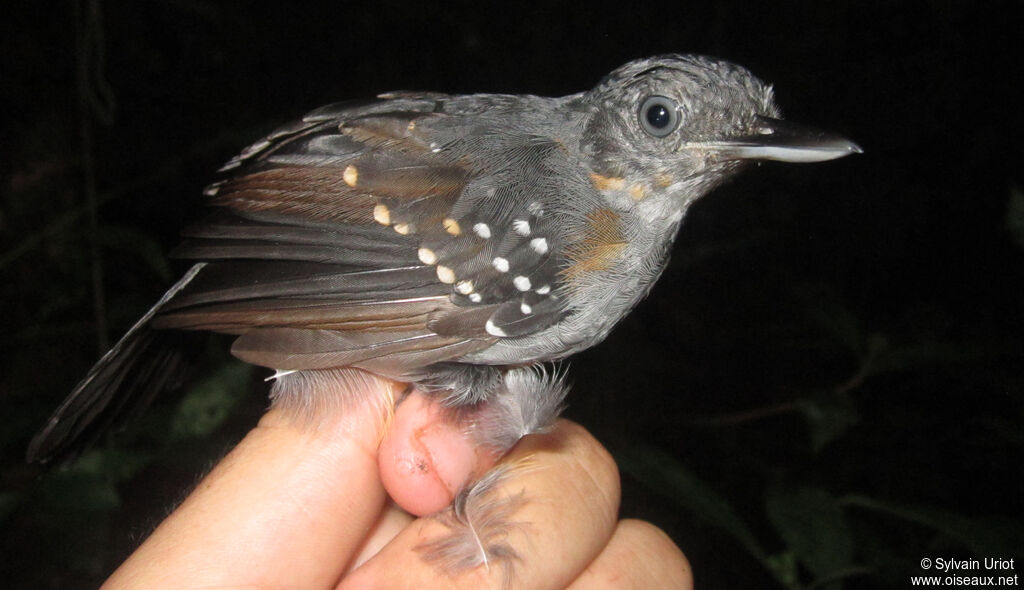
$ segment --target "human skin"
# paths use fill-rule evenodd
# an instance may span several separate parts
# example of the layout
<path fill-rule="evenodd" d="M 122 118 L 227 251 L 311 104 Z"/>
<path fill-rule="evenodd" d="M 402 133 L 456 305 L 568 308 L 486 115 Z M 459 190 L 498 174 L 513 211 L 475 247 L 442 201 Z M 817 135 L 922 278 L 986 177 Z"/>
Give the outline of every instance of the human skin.
<path fill-rule="evenodd" d="M 108 579 L 103 589 L 146 588 L 343 588 L 501 588 L 508 572 L 497 564 L 453 573 L 423 559 L 416 547 L 447 532 L 444 522 L 428 516 L 450 504 L 453 492 L 494 465 L 498 457 L 474 448 L 431 401 L 412 393 L 387 417 L 369 404 L 336 413 L 311 426 L 279 410 L 270 410 L 251 432 L 200 483 L 192 493 Z M 513 471 L 497 490 L 528 499 L 514 515 L 518 526 L 509 527 L 508 541 L 517 551 L 513 588 L 692 588 L 691 571 L 684 555 L 664 533 L 649 523 L 618 519 L 619 483 L 617 468 L 607 451 L 579 425 L 560 419 L 548 434 L 527 436 L 502 460 L 530 466 Z M 383 397 L 396 394 L 398 385 L 383 380 L 374 382 Z"/>

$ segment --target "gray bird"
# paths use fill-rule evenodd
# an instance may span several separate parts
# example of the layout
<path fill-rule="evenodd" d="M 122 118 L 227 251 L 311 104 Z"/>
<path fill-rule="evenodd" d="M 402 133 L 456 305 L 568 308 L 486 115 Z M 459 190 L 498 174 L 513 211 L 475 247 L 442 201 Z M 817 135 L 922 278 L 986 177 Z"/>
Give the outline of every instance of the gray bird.
<path fill-rule="evenodd" d="M 346 379 L 359 370 L 386 376 L 438 396 L 464 416 L 477 443 L 501 450 L 554 421 L 566 390 L 557 374 L 539 367 L 595 345 L 646 295 L 666 265 L 671 244 L 690 205 L 752 161 L 818 162 L 862 151 L 851 141 L 781 121 L 771 88 L 738 65 L 703 56 L 665 55 L 631 62 L 610 73 L 592 90 L 559 98 L 486 94 L 458 96 L 435 93 L 392 92 L 370 103 L 342 103 L 321 108 L 250 146 L 221 169 L 222 179 L 206 189 L 213 215 L 187 231 L 174 256 L 198 261 L 96 365 L 30 443 L 30 460 L 62 458 L 143 407 L 178 376 L 196 330 L 237 334 L 231 352 L 243 361 L 274 369 L 273 402 L 315 413 L 318 403 L 305 394 L 312 379 Z M 464 511 L 472 488 L 455 507 Z"/>

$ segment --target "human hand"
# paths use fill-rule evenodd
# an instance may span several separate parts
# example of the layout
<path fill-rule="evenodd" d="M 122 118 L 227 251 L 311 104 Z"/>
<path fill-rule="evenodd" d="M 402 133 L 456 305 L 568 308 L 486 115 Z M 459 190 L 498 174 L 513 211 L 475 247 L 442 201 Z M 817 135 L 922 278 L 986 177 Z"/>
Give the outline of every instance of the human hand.
<path fill-rule="evenodd" d="M 496 458 L 471 447 L 433 404 L 415 393 L 401 403 L 389 420 L 368 404 L 345 409 L 310 425 L 280 410 L 271 410 L 106 582 L 105 589 L 140 588 L 468 588 L 503 587 L 508 571 L 501 563 L 454 573 L 424 559 L 418 547 L 449 532 L 441 519 L 415 516 L 388 501 L 388 492 L 409 511 L 422 516 L 446 507 L 455 491 L 491 467 Z M 511 496 L 522 492 L 526 501 L 515 514 L 506 539 L 516 552 L 512 588 L 692 588 L 687 559 L 663 532 L 644 521 L 617 521 L 619 486 L 617 470 L 608 452 L 580 426 L 561 419 L 549 434 L 527 436 L 501 461 L 528 462 L 529 468 L 513 471 L 497 490 Z M 396 385 L 379 379 L 377 396 L 387 400 Z"/>

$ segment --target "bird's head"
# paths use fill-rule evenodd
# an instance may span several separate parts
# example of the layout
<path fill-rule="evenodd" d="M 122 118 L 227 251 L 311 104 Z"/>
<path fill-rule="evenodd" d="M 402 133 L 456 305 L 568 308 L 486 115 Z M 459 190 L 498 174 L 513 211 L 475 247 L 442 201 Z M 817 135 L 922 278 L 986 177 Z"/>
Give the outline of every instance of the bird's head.
<path fill-rule="evenodd" d="M 844 138 L 781 120 L 771 87 L 737 64 L 709 57 L 686 55 L 664 55 L 630 62 L 609 74 L 580 100 L 592 111 L 581 144 L 598 179 L 623 179 L 621 184 L 637 198 L 656 191 L 684 195 L 687 203 L 702 195 L 738 170 L 745 162 L 763 160 L 794 162 L 819 162 L 861 152 L 859 147 Z"/>

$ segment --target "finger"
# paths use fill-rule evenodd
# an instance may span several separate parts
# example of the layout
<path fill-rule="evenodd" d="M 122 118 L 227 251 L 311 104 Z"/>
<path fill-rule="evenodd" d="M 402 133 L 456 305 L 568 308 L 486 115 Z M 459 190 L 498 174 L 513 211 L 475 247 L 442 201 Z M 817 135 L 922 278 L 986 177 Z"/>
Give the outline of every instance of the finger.
<path fill-rule="evenodd" d="M 455 573 L 423 559 L 417 548 L 450 532 L 441 519 L 423 517 L 403 531 L 372 559 L 343 580 L 339 588 L 405 588 L 442 587 L 465 588 L 500 587 L 507 582 L 506 576 L 512 572 L 512 587 L 537 588 L 564 588 L 590 564 L 606 545 L 615 527 L 619 498 L 618 472 L 609 454 L 590 434 L 576 424 L 561 420 L 549 434 L 527 436 L 515 447 L 505 460 L 530 465 L 499 485 L 495 493 L 502 497 L 510 497 L 522 492 L 526 502 L 510 517 L 515 522 L 505 522 L 502 532 L 509 546 L 517 552 L 517 558 Z"/>
<path fill-rule="evenodd" d="M 390 502 L 386 506 L 376 522 L 372 527 L 346 570 L 346 574 L 360 566 L 371 558 L 392 540 L 400 532 L 416 519 L 394 503 Z"/>
<path fill-rule="evenodd" d="M 252 430 L 109 579 L 106 588 L 268 587 L 325 588 L 335 584 L 383 509 L 386 497 L 378 478 L 376 448 L 385 421 L 378 403 L 349 404 L 344 411 L 318 416 L 321 421 L 313 427 L 279 410 L 270 410 Z M 392 382 L 368 377 L 364 400 L 392 395 Z M 338 393 L 315 391 L 311 395 Z"/>
<path fill-rule="evenodd" d="M 649 523 L 637 520 L 622 520 L 618 525 L 609 543 L 600 554 L 570 586 L 568 590 L 645 590 L 653 588 L 692 590 L 693 586 L 692 570 L 685 556 L 670 538 L 660 529 Z"/>
<path fill-rule="evenodd" d="M 420 516 L 432 514 L 450 505 L 455 496 L 474 476 L 488 470 L 499 458 L 494 454 L 475 447 L 459 425 L 450 418 L 436 398 L 429 398 L 418 392 L 412 392 L 396 409 L 392 422 L 379 451 L 379 467 L 381 480 L 392 499 L 400 506 L 411 513 Z"/>

